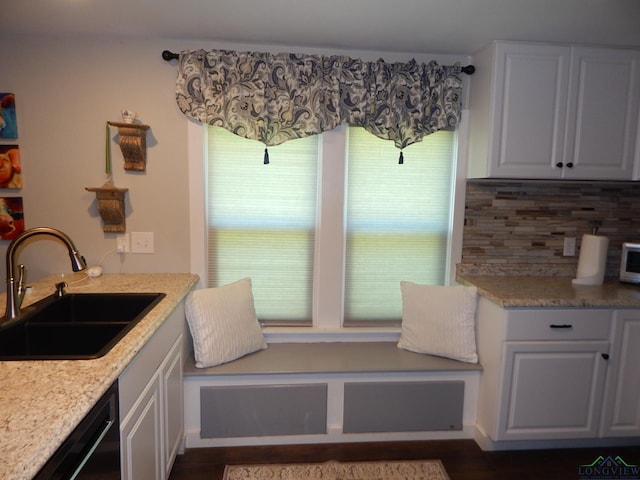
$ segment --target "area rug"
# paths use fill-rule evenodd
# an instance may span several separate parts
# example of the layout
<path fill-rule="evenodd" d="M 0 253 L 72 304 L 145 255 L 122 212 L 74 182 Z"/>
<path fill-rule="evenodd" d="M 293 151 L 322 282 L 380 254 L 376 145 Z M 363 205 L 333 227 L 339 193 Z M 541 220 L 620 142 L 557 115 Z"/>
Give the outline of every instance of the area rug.
<path fill-rule="evenodd" d="M 355 462 L 351 463 L 335 462 L 295 464 L 232 465 L 226 465 L 223 480 L 450 480 L 440 460 L 426 460 L 423 461 Z"/>

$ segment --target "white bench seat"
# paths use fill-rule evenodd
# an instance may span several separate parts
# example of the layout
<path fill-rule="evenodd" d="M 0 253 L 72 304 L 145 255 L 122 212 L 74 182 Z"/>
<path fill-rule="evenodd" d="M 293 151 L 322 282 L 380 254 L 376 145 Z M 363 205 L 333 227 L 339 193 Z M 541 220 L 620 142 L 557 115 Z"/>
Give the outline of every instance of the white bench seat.
<path fill-rule="evenodd" d="M 192 357 L 184 369 L 186 448 L 250 445 L 473 438 L 478 387 L 482 366 L 430 355 L 417 354 L 398 348 L 395 342 L 332 342 L 326 343 L 272 343 L 265 349 L 225 364 L 207 368 L 197 368 Z"/>
<path fill-rule="evenodd" d="M 298 374 L 379 373 L 401 372 L 405 373 L 414 372 L 472 371 L 482 370 L 480 365 L 461 362 L 437 356 L 414 353 L 397 347 L 394 342 L 336 342 L 332 343 L 271 343 L 267 348 L 228 363 L 208 368 L 197 368 L 194 361 L 188 362 L 184 372 L 184 376 L 253 375 Z"/>

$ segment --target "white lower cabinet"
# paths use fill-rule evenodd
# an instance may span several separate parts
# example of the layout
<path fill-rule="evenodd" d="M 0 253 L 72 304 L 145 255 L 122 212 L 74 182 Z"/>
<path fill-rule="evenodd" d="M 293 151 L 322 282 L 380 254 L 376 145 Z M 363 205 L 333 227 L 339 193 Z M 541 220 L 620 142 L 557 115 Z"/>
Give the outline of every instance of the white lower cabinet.
<path fill-rule="evenodd" d="M 614 313 L 612 340 L 612 350 L 617 355 L 612 355 L 609 366 L 610 370 L 607 380 L 605 399 L 604 403 L 602 432 L 605 437 L 635 437 L 640 436 L 640 310 L 619 310 Z"/>
<path fill-rule="evenodd" d="M 506 406 L 504 414 L 500 415 L 495 440 L 518 439 L 546 439 L 596 437 L 598 429 L 598 423 L 601 407 L 601 394 L 604 384 L 606 361 L 602 357 L 608 350 L 608 342 L 573 342 L 507 342 L 505 346 L 505 386 L 500 404 Z"/>
<path fill-rule="evenodd" d="M 121 479 L 154 479 L 158 480 L 165 478 L 162 473 L 162 447 L 160 377 L 156 374 L 147 385 L 145 390 L 138 400 L 134 408 L 121 424 Z"/>
<path fill-rule="evenodd" d="M 490 442 L 583 439 L 596 439 L 604 437 L 640 437 L 640 374 L 637 367 L 640 363 L 640 310 L 624 310 L 569 308 L 523 308 L 505 309 L 481 296 L 478 306 L 478 349 L 483 371 L 480 382 L 477 423 L 478 432 Z"/>
<path fill-rule="evenodd" d="M 169 477 L 176 456 L 183 442 L 184 436 L 183 381 L 183 367 L 184 363 L 183 350 L 183 339 L 181 335 L 177 340 L 162 366 L 160 370 L 163 387 L 161 391 L 162 397 L 161 421 L 164 428 L 163 437 L 165 478 Z"/>
<path fill-rule="evenodd" d="M 122 480 L 167 480 L 174 461 L 184 437 L 183 400 L 184 314 L 182 303 L 166 321 L 134 359 L 119 378 L 120 401 L 121 475 Z"/>

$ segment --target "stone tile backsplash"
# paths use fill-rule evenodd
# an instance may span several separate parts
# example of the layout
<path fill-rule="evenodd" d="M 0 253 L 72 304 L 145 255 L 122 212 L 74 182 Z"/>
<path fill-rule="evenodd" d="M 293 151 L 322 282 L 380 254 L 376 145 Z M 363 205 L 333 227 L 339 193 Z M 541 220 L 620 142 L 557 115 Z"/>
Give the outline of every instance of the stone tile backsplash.
<path fill-rule="evenodd" d="M 619 272 L 620 248 L 623 241 L 640 241 L 640 183 L 630 182 L 573 182 L 551 181 L 469 180 L 467 184 L 464 229 L 461 267 L 477 264 L 506 268 L 513 267 L 535 270 L 541 267 L 561 269 L 575 273 L 579 256 L 581 237 L 597 228 L 598 234 L 609 237 L 609 249 L 607 261 L 607 276 L 617 276 Z M 563 256 L 564 237 L 576 237 L 576 256 Z"/>

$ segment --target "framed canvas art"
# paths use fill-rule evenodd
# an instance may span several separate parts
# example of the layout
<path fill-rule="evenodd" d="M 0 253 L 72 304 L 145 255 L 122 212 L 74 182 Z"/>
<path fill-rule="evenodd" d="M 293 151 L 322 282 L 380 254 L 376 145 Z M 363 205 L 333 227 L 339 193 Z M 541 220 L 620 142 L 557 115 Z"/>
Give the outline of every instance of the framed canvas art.
<path fill-rule="evenodd" d="M 22 197 L 0 197 L 0 239 L 11 240 L 24 231 L 24 223 L 23 204 Z"/>
<path fill-rule="evenodd" d="M 12 93 L 0 93 L 0 139 L 4 138 L 9 139 L 17 139 L 18 137 L 16 116 L 15 95 Z"/>
<path fill-rule="evenodd" d="M 19 189 L 22 187 L 22 181 L 21 166 L 20 151 L 18 145 L 0 145 L 0 188 Z"/>

